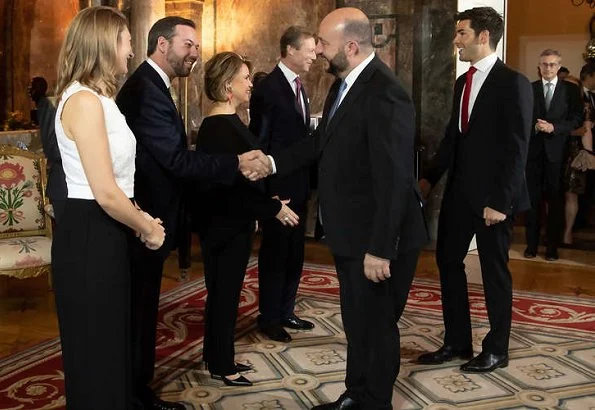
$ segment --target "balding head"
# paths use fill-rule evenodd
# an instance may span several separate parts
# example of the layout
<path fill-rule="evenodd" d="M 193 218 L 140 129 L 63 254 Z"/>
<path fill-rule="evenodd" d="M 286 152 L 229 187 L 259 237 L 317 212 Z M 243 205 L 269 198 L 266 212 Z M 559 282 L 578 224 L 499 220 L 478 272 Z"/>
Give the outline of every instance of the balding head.
<path fill-rule="evenodd" d="M 334 10 L 325 17 L 320 24 L 320 28 L 334 32 L 342 37 L 344 41 L 357 41 L 362 46 L 371 46 L 372 34 L 370 23 L 368 18 L 360 9 L 348 7 Z"/>
<path fill-rule="evenodd" d="M 318 33 L 319 41 L 317 48 L 317 53 L 329 61 L 330 66 L 328 71 L 340 77 L 344 78 L 351 70 L 372 53 L 373 49 L 372 44 L 372 31 L 368 17 L 360 9 L 348 7 L 334 10 L 325 17 L 320 24 Z"/>

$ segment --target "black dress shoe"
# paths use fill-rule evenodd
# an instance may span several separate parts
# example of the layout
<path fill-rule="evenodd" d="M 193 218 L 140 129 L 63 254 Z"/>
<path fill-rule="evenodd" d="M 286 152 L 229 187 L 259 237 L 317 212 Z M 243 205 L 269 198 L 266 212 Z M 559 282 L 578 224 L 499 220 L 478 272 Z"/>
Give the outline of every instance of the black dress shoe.
<path fill-rule="evenodd" d="M 559 255 L 558 254 L 557 249 L 547 249 L 545 255 L 545 259 L 548 261 L 554 261 L 559 259 Z"/>
<path fill-rule="evenodd" d="M 220 375 L 212 374 L 211 373 L 211 377 L 216 380 L 222 380 L 226 386 L 253 386 L 252 382 L 248 380 L 248 379 L 241 375 L 238 378 L 234 379 L 229 379 L 228 377 Z"/>
<path fill-rule="evenodd" d="M 147 410 L 186 410 L 186 407 L 180 403 L 164 401 L 156 397 L 151 400 L 151 401 L 143 403 L 144 408 Z"/>
<path fill-rule="evenodd" d="M 292 329 L 301 330 L 311 330 L 316 326 L 312 322 L 301 319 L 294 315 L 286 319 L 281 320 L 281 325 Z"/>
<path fill-rule="evenodd" d="M 462 365 L 460 368 L 463 372 L 482 373 L 490 372 L 498 368 L 503 368 L 508 366 L 508 360 L 509 362 L 508 354 L 503 354 L 499 355 L 485 352 L 481 352 L 480 354 L 468 362 Z"/>
<path fill-rule="evenodd" d="M 536 250 L 530 249 L 531 248 L 526 248 L 523 255 L 526 258 L 530 259 L 535 258 L 537 254 Z"/>
<path fill-rule="evenodd" d="M 291 337 L 283 327 L 279 325 L 269 325 L 267 326 L 261 326 L 260 329 L 261 332 L 270 339 L 275 341 L 282 342 L 286 343 L 291 341 L 292 339 Z"/>
<path fill-rule="evenodd" d="M 421 364 L 439 364 L 450 361 L 454 359 L 468 359 L 473 357 L 473 348 L 470 346 L 462 349 L 458 349 L 452 346 L 445 345 L 441 347 L 441 348 L 434 352 L 426 353 L 419 356 L 417 362 Z"/>
<path fill-rule="evenodd" d="M 352 399 L 344 394 L 339 397 L 339 399 L 332 403 L 323 404 L 319 405 L 313 407 L 312 410 L 359 410 L 360 408 L 357 402 Z"/>

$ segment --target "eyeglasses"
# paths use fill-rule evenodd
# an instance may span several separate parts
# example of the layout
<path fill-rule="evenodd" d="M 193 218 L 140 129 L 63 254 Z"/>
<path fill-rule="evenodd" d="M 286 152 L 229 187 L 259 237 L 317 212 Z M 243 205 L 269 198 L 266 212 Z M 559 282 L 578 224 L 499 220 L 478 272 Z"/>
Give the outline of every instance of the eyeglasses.
<path fill-rule="evenodd" d="M 558 64 L 560 63 L 553 62 L 551 63 L 540 63 L 539 65 L 544 68 L 554 68 L 560 65 Z"/>

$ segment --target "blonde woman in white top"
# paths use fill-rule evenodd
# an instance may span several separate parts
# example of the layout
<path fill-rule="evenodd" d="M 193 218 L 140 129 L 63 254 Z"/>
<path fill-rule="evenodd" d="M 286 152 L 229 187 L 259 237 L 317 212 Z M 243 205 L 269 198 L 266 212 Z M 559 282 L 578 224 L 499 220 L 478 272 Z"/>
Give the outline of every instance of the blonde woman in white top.
<path fill-rule="evenodd" d="M 57 93 L 59 100 L 56 116 L 56 134 L 66 177 L 68 194 L 63 217 L 56 230 L 52 252 L 53 275 L 65 370 L 66 406 L 68 410 L 127 410 L 131 408 L 130 333 L 130 264 L 128 247 L 131 240 L 141 240 L 150 249 L 158 249 L 164 241 L 165 233 L 159 221 L 136 208 L 133 203 L 135 139 L 113 99 L 117 90 L 117 78 L 127 73 L 127 61 L 132 56 L 131 38 L 125 17 L 117 10 L 107 7 L 93 7 L 82 10 L 71 23 L 59 56 Z"/>

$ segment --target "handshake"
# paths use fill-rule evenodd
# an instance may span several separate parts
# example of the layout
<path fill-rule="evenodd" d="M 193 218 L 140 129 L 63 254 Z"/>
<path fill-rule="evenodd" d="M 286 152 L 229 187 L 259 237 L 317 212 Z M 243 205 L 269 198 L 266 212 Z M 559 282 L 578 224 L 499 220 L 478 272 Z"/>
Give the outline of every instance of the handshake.
<path fill-rule="evenodd" d="M 269 157 L 259 150 L 252 150 L 238 156 L 239 162 L 239 169 L 245 177 L 251 181 L 256 181 L 270 175 L 273 171 L 273 166 Z"/>

